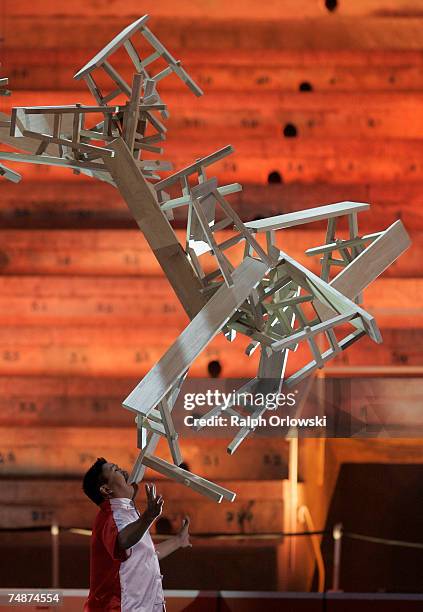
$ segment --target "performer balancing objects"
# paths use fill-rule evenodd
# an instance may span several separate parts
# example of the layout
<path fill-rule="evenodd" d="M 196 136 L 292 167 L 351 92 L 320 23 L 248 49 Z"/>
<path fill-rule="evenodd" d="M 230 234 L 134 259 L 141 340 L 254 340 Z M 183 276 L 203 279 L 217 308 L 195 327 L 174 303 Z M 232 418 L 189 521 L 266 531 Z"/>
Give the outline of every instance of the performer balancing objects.
<path fill-rule="evenodd" d="M 146 509 L 140 514 L 134 502 L 138 489 L 138 485 L 128 483 L 128 473 L 117 465 L 109 462 L 104 458 L 98 458 L 85 475 L 83 481 L 83 492 L 100 507 L 92 531 L 90 554 L 90 589 L 88 598 L 84 606 L 84 612 L 162 612 L 165 607 L 159 561 L 178 549 L 190 546 L 189 529 L 189 518 L 185 518 L 181 529 L 176 535 L 156 545 L 152 541 L 149 530 L 153 523 L 161 515 L 164 499 L 156 493 L 155 484 L 146 484 Z"/>

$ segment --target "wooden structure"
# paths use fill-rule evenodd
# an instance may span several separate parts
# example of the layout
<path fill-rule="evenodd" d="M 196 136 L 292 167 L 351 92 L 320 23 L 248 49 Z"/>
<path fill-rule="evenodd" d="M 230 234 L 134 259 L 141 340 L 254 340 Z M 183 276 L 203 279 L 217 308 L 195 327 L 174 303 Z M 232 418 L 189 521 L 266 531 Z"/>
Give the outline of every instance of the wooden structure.
<path fill-rule="evenodd" d="M 191 322 L 122 403 L 136 414 L 139 454 L 131 475 L 132 482 L 140 481 L 147 467 L 217 501 L 234 499 L 236 494 L 181 467 L 183 458 L 171 412 L 191 365 L 219 332 L 231 343 L 238 333 L 249 339 L 244 352 L 250 357 L 258 347 L 260 355 L 257 374 L 244 388 L 258 392 L 268 389 L 268 379 L 275 381 L 271 390 L 278 392 L 284 383 L 289 388 L 310 375 L 365 335 L 378 344 L 382 338 L 375 318 L 360 306 L 363 290 L 407 249 L 411 242 L 400 220 L 378 233 L 359 233 L 358 215 L 369 208 L 368 204 L 347 201 L 293 212 L 244 223 L 225 197 L 242 189 L 237 182 L 218 187 L 217 177 L 210 177 L 210 167 L 233 152 L 231 145 L 220 149 L 163 178 L 161 174 L 172 166 L 158 157 L 162 155 L 169 112 L 161 93 L 161 81 L 174 73 L 197 97 L 203 94 L 201 89 L 147 26 L 147 14 L 123 29 L 73 77 L 84 80 L 96 104 L 79 103 L 57 106 L 14 106 L 10 118 L 2 116 L 3 141 L 19 151 L 0 152 L 0 160 L 61 167 L 111 184 L 119 191 Z M 325 244 L 307 249 L 306 256 L 321 256 L 317 275 L 280 248 L 276 234 L 289 228 L 327 221 Z M 309 349 L 312 357 L 286 377 L 287 358 L 303 342 Z M 171 222 L 177 209 L 186 213 L 186 244 L 181 244 Z M 113 63 L 122 51 L 133 65 L 131 83 Z M 232 454 L 255 428 L 243 426 L 227 449 Z M 173 463 L 154 455 L 160 437 L 166 438 Z M 267 408 L 254 409 L 247 405 L 240 414 L 260 417 Z M 1 165 L 2 176 L 16 183 L 19 175 Z M 338 228 L 341 220 L 347 220 L 347 235 Z M 11 361 L 19 360 L 17 349 L 10 352 Z M 218 235 L 225 230 L 230 234 L 221 242 Z M 239 414 L 240 406 L 231 406 L 232 413 Z M 138 47 L 141 36 L 148 49 Z M 236 259 L 230 256 L 236 246 Z"/>

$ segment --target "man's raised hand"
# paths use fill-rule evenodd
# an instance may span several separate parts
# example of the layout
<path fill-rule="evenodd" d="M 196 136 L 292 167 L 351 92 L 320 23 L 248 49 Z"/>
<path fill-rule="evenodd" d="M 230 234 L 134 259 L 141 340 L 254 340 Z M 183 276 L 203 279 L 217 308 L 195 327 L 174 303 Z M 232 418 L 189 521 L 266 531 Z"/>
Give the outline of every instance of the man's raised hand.
<path fill-rule="evenodd" d="M 192 546 L 190 539 L 189 529 L 190 521 L 188 516 L 184 516 L 186 517 L 183 520 L 182 527 L 178 533 L 177 536 L 179 540 L 179 544 L 181 548 L 190 547 Z"/>
<path fill-rule="evenodd" d="M 161 514 L 163 506 L 164 501 L 161 495 L 158 496 L 156 493 L 156 486 L 153 484 L 147 484 L 145 485 L 147 501 L 147 506 L 146 513 L 150 520 L 153 521 Z"/>

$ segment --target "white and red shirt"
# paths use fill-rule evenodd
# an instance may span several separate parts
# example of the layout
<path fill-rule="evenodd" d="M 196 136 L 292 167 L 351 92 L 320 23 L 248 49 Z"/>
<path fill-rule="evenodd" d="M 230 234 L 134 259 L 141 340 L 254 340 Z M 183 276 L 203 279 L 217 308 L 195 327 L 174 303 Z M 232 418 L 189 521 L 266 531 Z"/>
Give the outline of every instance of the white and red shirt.
<path fill-rule="evenodd" d="M 139 515 L 132 500 L 125 498 L 116 498 L 103 501 L 93 527 L 91 542 L 90 571 L 90 593 L 84 607 L 84 612 L 100 611 L 107 612 L 157 612 L 163 610 L 164 602 L 161 573 L 156 550 L 148 530 L 135 545 L 125 550 L 119 548 L 117 537 L 119 532 L 130 523 L 138 519 Z"/>

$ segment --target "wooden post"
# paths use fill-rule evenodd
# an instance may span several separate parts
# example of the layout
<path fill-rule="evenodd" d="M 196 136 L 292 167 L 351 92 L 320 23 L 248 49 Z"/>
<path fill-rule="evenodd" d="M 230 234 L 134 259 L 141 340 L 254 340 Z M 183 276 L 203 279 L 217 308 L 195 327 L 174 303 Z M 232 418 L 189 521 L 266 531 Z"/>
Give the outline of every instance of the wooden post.
<path fill-rule="evenodd" d="M 52 572 L 52 588 L 59 588 L 59 572 L 60 568 L 59 561 L 59 526 L 54 522 L 51 526 L 51 550 Z"/>
<path fill-rule="evenodd" d="M 342 538 L 342 531 L 343 527 L 341 523 L 337 523 L 333 529 L 332 535 L 334 543 L 334 553 L 333 574 L 332 587 L 331 591 L 335 592 L 339 592 L 340 590 L 339 586 L 340 582 L 340 566 L 341 560 Z"/>
<path fill-rule="evenodd" d="M 289 522 L 290 526 L 290 532 L 294 533 L 297 528 L 298 491 L 298 431 L 294 430 L 293 436 L 289 440 L 289 501 L 290 507 L 289 514 L 290 518 Z M 290 573 L 294 571 L 295 567 L 296 537 L 290 537 L 288 541 L 289 543 L 289 551 L 288 560 Z"/>

